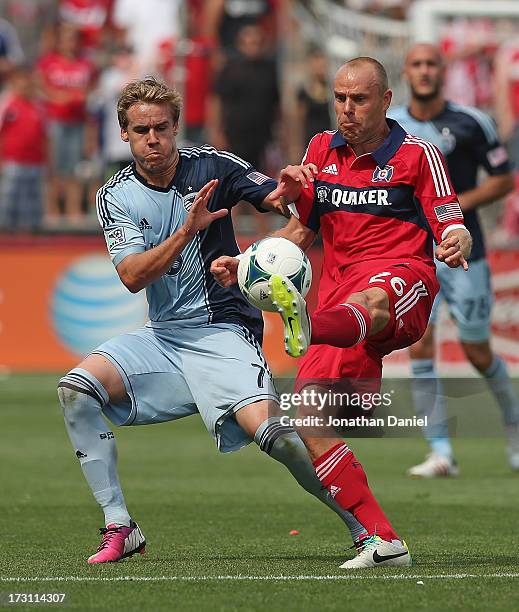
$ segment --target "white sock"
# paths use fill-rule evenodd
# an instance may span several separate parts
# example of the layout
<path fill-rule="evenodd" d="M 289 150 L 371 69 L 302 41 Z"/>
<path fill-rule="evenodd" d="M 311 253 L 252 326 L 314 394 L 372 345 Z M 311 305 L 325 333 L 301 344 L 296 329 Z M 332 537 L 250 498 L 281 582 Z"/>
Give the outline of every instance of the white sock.
<path fill-rule="evenodd" d="M 58 395 L 61 404 L 68 433 L 81 465 L 82 470 L 95 498 L 104 511 L 106 525 L 112 524 L 129 526 L 131 518 L 126 507 L 117 472 L 117 453 L 114 436 L 102 415 L 102 406 L 108 402 L 108 396 L 104 388 L 94 376 L 85 370 L 76 368 L 60 380 L 58 386 Z"/>
<path fill-rule="evenodd" d="M 263 422 L 257 430 L 254 438 L 260 449 L 278 461 L 284 464 L 302 487 L 338 514 L 350 531 L 354 543 L 360 535 L 367 534 L 367 530 L 349 511 L 342 509 L 325 487 L 321 483 L 317 477 L 306 447 L 295 431 L 290 427 L 281 425 L 278 418 L 270 418 Z"/>

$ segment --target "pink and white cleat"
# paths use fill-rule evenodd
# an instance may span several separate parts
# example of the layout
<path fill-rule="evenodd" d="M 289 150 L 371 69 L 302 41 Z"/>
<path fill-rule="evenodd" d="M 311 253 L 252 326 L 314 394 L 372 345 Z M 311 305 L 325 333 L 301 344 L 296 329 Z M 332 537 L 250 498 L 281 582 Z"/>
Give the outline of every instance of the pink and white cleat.
<path fill-rule="evenodd" d="M 144 555 L 146 542 L 143 534 L 138 525 L 132 520 L 129 527 L 112 524 L 100 529 L 103 538 L 95 554 L 89 557 L 87 561 L 90 564 L 113 562 L 117 562 L 138 552 Z"/>

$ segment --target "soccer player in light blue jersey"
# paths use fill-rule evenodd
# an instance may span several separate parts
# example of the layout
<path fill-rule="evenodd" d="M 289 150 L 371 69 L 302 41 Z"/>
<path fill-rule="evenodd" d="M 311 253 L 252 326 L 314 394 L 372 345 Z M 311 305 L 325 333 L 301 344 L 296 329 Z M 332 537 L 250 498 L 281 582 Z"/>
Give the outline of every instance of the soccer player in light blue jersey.
<path fill-rule="evenodd" d="M 444 154 L 454 188 L 458 195 L 466 225 L 472 235 L 473 243 L 468 270 L 450 268 L 437 260 L 437 275 L 441 288 L 434 304 L 426 334 L 410 350 L 413 379 L 413 398 L 418 413 L 429 416 L 429 425 L 424 431 L 432 451 L 424 462 L 411 468 L 408 473 L 412 477 L 456 476 L 458 472 L 449 436 L 441 385 L 434 367 L 434 334 L 439 299 L 445 299 L 451 316 L 457 325 L 461 344 L 468 360 L 485 379 L 501 410 L 507 438 L 508 459 L 513 470 L 519 470 L 519 403 L 508 374 L 504 360 L 493 352 L 490 345 L 490 331 L 492 292 L 483 236 L 476 208 L 492 203 L 503 197 L 512 190 L 514 184 L 507 153 L 499 141 L 492 119 L 477 109 L 454 104 L 445 99 L 442 92 L 444 66 L 439 49 L 429 44 L 416 44 L 409 50 L 405 61 L 404 72 L 411 93 L 409 106 L 392 109 L 388 113 L 401 124 L 407 132 L 435 144 Z M 478 171 L 483 168 L 488 176 L 478 182 Z"/>
<path fill-rule="evenodd" d="M 85 477 L 106 518 L 100 545 L 88 563 L 112 562 L 144 550 L 145 537 L 126 507 L 117 472 L 115 438 L 103 415 L 116 425 L 140 425 L 172 420 L 199 413 L 221 452 L 234 451 L 254 440 L 262 450 L 285 465 L 303 487 L 334 510 L 349 527 L 354 539 L 366 533 L 364 527 L 338 505 L 319 481 L 304 446 L 297 434 L 274 417 L 279 400 L 262 349 L 262 320 L 260 312 L 249 305 L 236 286 L 225 289 L 218 285 L 209 271 L 210 262 L 224 254 L 239 254 L 229 210 L 240 200 L 247 200 L 260 210 L 283 209 L 279 196 L 295 197 L 287 186 L 279 185 L 235 155 L 209 147 L 177 149 L 176 140 L 181 102 L 178 93 L 151 77 L 125 86 L 117 106 L 122 139 L 129 142 L 135 162 L 110 179 L 97 193 L 97 211 L 111 258 L 124 285 L 133 293 L 146 288 L 150 321 L 143 327 L 102 344 L 59 381 L 58 392 L 68 432 Z"/>

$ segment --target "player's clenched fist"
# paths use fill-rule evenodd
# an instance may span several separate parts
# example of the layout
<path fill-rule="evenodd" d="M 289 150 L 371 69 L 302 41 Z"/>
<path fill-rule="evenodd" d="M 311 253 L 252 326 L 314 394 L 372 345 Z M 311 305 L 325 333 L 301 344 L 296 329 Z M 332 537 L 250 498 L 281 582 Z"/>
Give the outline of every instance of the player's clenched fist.
<path fill-rule="evenodd" d="M 226 256 L 222 256 L 212 262 L 210 270 L 219 285 L 225 288 L 237 283 L 237 274 L 239 259 L 235 257 Z"/>

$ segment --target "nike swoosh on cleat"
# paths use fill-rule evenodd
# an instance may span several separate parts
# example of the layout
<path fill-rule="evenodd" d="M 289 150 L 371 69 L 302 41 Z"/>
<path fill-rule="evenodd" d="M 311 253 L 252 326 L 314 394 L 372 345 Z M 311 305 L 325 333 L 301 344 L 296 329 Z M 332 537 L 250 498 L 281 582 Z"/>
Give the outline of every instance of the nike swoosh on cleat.
<path fill-rule="evenodd" d="M 293 338 L 294 336 L 293 328 L 292 326 L 292 322 L 295 320 L 291 317 L 288 317 L 288 325 L 289 325 L 292 336 Z"/>
<path fill-rule="evenodd" d="M 408 551 L 401 553 L 390 555 L 385 555 L 383 556 L 379 555 L 377 551 L 374 551 L 373 555 L 373 559 L 375 563 L 378 563 L 392 559 L 407 555 Z"/>

